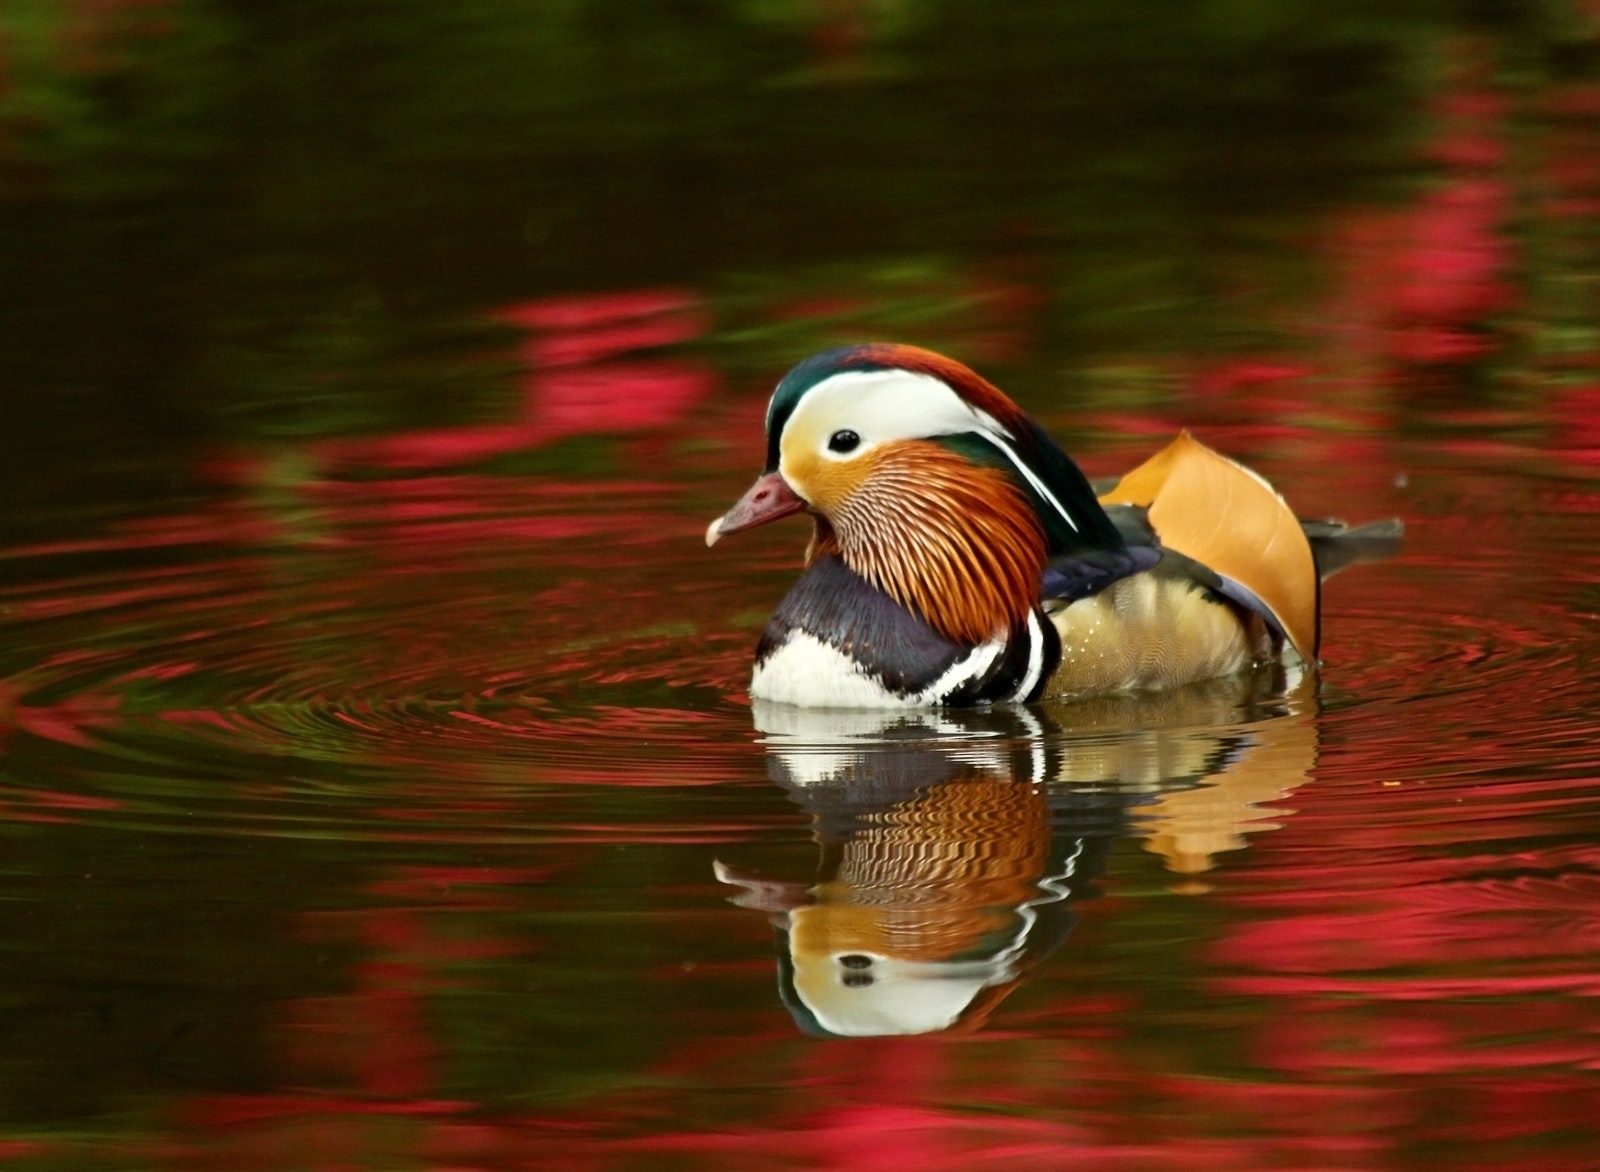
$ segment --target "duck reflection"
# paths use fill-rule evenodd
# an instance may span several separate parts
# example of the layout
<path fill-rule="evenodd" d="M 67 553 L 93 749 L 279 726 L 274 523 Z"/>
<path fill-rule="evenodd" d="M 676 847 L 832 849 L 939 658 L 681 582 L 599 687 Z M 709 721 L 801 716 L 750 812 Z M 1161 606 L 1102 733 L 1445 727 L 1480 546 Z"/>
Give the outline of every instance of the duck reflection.
<path fill-rule="evenodd" d="M 1257 814 L 1257 804 L 1280 798 L 1307 779 L 1316 751 L 1311 684 L 1287 685 L 1279 672 L 1168 691 L 1033 708 L 897 713 L 823 711 L 757 703 L 753 716 L 769 747 L 769 773 L 811 817 L 820 852 L 818 872 L 812 881 L 778 881 L 718 861 L 716 877 L 740 889 L 733 903 L 768 912 L 779 933 L 780 992 L 801 1028 L 827 1037 L 907 1034 L 974 1028 L 1071 932 L 1076 901 L 1090 897 L 1114 841 L 1139 836 L 1192 891 L 1216 854 L 1243 846 L 1247 832 L 1271 827 Z"/>

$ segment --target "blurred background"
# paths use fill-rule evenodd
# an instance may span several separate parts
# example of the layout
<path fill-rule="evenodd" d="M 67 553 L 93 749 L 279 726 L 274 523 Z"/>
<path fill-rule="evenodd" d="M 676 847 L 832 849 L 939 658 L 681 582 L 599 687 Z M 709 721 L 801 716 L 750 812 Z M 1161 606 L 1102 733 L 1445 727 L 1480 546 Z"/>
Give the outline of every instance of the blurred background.
<path fill-rule="evenodd" d="M 709 399 L 763 393 L 789 364 L 825 343 L 874 336 L 932 344 L 977 365 L 1036 410 L 1133 413 L 1183 397 L 1237 396 L 1226 412 L 1270 426 L 1341 406 L 1387 428 L 1437 422 L 1440 412 L 1487 404 L 1533 410 L 1535 425 L 1587 428 L 1592 411 L 1600 260 L 1600 11 L 1588 0 L 1353 0 L 1334 9 L 1294 0 L 980 5 L 951 0 L 688 0 L 644 6 L 607 0 L 468 0 L 448 6 L 378 0 L 8 0 L 0 17 L 0 479 L 6 524 L 72 525 L 72 507 L 190 493 L 208 475 L 289 475 L 398 462 L 436 466 L 543 449 L 573 472 L 616 472 L 620 453 L 600 438 L 672 424 L 674 443 L 707 442 L 682 425 Z M 383 449 L 329 441 L 404 434 L 412 442 Z M 249 453 L 251 468 L 218 466 L 220 452 Z"/>

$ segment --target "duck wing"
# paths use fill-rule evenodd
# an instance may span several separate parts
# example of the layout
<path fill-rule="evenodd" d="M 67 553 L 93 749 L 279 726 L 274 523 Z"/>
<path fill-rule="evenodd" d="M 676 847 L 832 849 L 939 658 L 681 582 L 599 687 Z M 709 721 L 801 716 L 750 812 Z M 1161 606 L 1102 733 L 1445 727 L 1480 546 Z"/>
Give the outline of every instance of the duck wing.
<path fill-rule="evenodd" d="M 1163 557 L 1163 551 L 1147 537 L 1141 540 L 1137 527 L 1127 527 L 1125 536 L 1133 535 L 1135 541 L 1120 549 L 1089 549 L 1054 558 L 1046 564 L 1041 576 L 1041 601 L 1069 603 L 1098 593 L 1122 578 L 1153 568 Z M 1114 510 L 1109 515 L 1119 528 L 1124 528 L 1123 521 Z"/>
<path fill-rule="evenodd" d="M 1259 475 L 1211 449 L 1186 432 L 1100 495 L 1101 504 L 1113 515 L 1121 514 L 1125 534 L 1140 518 L 1163 550 L 1172 551 L 1214 575 L 1214 589 L 1260 616 L 1307 662 L 1314 662 L 1319 638 L 1319 569 L 1312 541 L 1282 497 Z M 1336 534 L 1324 535 L 1337 546 Z"/>

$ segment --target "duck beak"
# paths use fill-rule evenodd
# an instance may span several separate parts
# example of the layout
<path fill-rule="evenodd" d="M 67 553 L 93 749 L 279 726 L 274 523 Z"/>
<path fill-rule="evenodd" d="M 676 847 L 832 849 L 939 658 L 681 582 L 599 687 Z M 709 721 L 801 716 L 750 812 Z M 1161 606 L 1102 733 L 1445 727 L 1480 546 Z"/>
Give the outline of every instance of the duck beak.
<path fill-rule="evenodd" d="M 721 537 L 742 531 L 804 510 L 807 503 L 794 492 L 776 471 L 761 476 L 730 510 L 710 524 L 705 534 L 708 547 L 714 545 Z"/>

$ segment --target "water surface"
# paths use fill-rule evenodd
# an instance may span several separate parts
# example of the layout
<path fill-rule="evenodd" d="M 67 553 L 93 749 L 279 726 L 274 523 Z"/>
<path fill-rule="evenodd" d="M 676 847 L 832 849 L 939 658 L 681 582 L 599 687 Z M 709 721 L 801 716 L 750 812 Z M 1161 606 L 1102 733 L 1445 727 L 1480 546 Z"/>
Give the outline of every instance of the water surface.
<path fill-rule="evenodd" d="M 576 3 L 546 24 L 484 2 L 449 20 L 390 10 L 255 13 L 179 1 L 89 9 L 69 28 L 39 4 L 0 19 L 4 434 L 0 531 L 0 1156 L 26 1167 L 642 1167 L 1571 1168 L 1592 1167 L 1600 1100 L 1600 748 L 1600 382 L 1596 15 L 1581 6 L 1526 21 L 1423 5 L 1325 22 L 1304 5 L 1226 6 L 1156 41 L 1112 6 L 1029 6 L 1003 21 L 940 6 L 715 6 L 697 22 Z M 743 694 L 751 649 L 804 546 L 798 521 L 705 549 L 699 535 L 759 469 L 764 398 L 783 368 L 821 344 L 868 335 L 932 344 L 977 364 L 1044 420 L 1096 477 L 1131 466 L 1184 425 L 1264 471 L 1304 514 L 1406 519 L 1403 555 L 1329 583 L 1320 674 L 1270 672 L 1158 696 L 902 717 L 753 708 Z"/>

